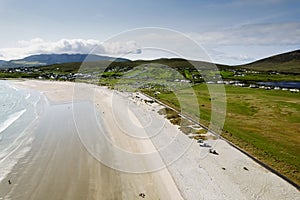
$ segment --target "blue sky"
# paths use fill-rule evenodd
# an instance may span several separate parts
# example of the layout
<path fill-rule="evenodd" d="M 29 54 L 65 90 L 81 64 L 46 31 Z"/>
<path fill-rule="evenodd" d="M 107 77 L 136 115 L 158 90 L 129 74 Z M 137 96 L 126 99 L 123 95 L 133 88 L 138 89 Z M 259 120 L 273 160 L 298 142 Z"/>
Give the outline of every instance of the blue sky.
<path fill-rule="evenodd" d="M 143 0 L 116 0 L 104 1 L 98 0 L 72 1 L 68 0 L 62 1 L 55 0 L 49 1 L 25 0 L 0 0 L 0 22 L 1 26 L 0 39 L 0 59 L 20 58 L 31 54 L 46 53 L 88 53 L 99 44 L 102 50 L 98 53 L 112 55 L 121 54 L 134 59 L 161 57 L 171 57 L 175 55 L 167 55 L 162 52 L 150 53 L 143 52 L 144 41 L 148 40 L 147 45 L 151 45 L 150 41 L 156 40 L 153 44 L 161 44 L 166 49 L 173 45 L 172 51 L 181 51 L 185 47 L 184 55 L 189 55 L 188 42 L 184 41 L 176 46 L 182 34 L 198 44 L 207 54 L 211 61 L 228 64 L 237 64 L 244 63 L 275 54 L 300 48 L 300 1 L 280 0 L 212 0 L 196 1 L 188 0 L 184 1 L 174 0 L 147 1 Z M 133 33 L 122 38 L 122 42 L 114 40 L 113 37 L 125 31 L 145 27 L 156 27 L 174 30 L 176 34 L 170 39 L 166 40 L 163 36 L 164 30 L 160 38 L 158 30 L 146 37 L 143 34 L 143 39 L 135 39 L 142 36 Z M 197 59 L 197 56 L 193 56 L 194 50 L 190 49 L 190 57 Z M 143 51 L 131 51 L 132 48 L 141 48 Z M 135 53 L 126 55 L 126 51 Z"/>

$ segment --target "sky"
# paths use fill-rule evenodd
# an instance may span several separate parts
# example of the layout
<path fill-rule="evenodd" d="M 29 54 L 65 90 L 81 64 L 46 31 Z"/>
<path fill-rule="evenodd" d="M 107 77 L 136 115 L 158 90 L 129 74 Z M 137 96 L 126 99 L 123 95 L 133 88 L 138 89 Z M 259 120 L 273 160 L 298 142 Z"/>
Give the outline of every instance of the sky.
<path fill-rule="evenodd" d="M 101 0 L 53 0 L 49 1 L 27 0 L 0 0 L 0 60 L 6 60 L 22 58 L 29 55 L 45 53 L 94 53 L 119 57 L 126 57 L 132 59 L 151 59 L 159 57 L 182 57 L 191 59 L 212 61 L 218 63 L 235 65 L 254 61 L 269 56 L 294 50 L 300 49 L 300 1 L 286 0 L 189 0 L 182 1 L 176 0 L 109 0 L 105 1 Z"/>

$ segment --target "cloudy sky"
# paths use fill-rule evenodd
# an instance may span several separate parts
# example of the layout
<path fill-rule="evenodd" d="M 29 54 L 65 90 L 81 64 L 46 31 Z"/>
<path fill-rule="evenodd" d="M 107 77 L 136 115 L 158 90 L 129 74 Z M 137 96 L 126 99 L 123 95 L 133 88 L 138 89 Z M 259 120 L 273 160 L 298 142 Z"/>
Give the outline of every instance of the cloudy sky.
<path fill-rule="evenodd" d="M 53 0 L 49 1 L 33 0 L 0 0 L 0 59 L 6 60 L 20 58 L 33 54 L 48 53 L 94 53 L 127 57 L 134 59 L 148 59 L 158 57 L 185 57 L 196 59 L 210 60 L 218 63 L 233 64 L 247 63 L 268 56 L 293 50 L 300 49 L 300 1 L 284 0 L 180 0 L 154 0 L 150 1 L 142 0 L 76 0 Z M 208 54 L 205 56 L 197 56 L 201 54 Z M 148 29 L 143 27 L 157 27 Z"/>

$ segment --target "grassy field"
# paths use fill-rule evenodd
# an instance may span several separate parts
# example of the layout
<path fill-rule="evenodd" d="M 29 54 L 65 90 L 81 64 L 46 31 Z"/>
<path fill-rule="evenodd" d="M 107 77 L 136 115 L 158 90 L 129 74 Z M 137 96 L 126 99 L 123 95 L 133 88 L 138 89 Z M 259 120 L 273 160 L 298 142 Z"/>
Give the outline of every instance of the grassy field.
<path fill-rule="evenodd" d="M 300 94 L 286 91 L 281 91 L 245 88 L 230 86 L 225 86 L 227 99 L 226 119 L 222 131 L 222 136 L 226 138 L 239 146 L 293 180 L 300 185 L 300 114 Z M 199 119 L 197 109 L 200 109 L 200 122 L 208 125 L 211 118 L 212 109 L 211 102 L 211 96 L 205 84 L 200 84 L 193 87 L 195 94 L 192 94 L 190 90 L 181 90 L 174 92 L 166 92 L 156 95 L 156 98 L 179 110 L 183 110 L 191 116 Z M 193 103 L 192 95 L 196 95 L 196 99 L 198 100 L 198 104 Z M 218 103 L 218 89 L 215 89 L 216 96 L 214 100 Z M 221 110 L 216 109 L 216 112 L 221 112 Z M 151 91 L 148 94 L 154 95 Z M 180 100 L 176 99 L 180 96 Z"/>
<path fill-rule="evenodd" d="M 256 82 L 260 81 L 265 82 L 272 81 L 276 82 L 281 81 L 300 81 L 300 76 L 296 74 L 278 74 L 260 73 L 256 74 L 252 73 L 244 73 L 243 72 L 244 76 L 234 76 L 234 73 L 230 71 L 221 71 L 220 74 L 221 74 L 223 79 L 226 80 L 235 80 L 245 82 Z"/>

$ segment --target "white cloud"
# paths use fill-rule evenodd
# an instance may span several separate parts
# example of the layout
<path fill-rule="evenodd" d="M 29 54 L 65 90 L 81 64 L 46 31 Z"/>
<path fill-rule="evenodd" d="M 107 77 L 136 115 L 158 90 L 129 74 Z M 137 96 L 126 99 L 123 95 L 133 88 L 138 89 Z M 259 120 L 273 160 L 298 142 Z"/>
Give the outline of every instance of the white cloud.
<path fill-rule="evenodd" d="M 225 52 L 218 50 L 212 49 L 208 49 L 208 53 L 215 62 L 221 62 L 222 64 L 222 60 L 231 61 L 236 61 L 236 63 L 243 63 L 253 61 L 255 60 L 255 58 L 246 54 L 243 52 L 238 53 L 234 54 L 233 54 L 229 52 Z"/>
<path fill-rule="evenodd" d="M 2 58 L 7 60 L 23 58 L 24 57 L 35 54 L 58 53 L 92 53 L 100 54 L 115 55 L 134 53 L 138 54 L 142 51 L 134 41 L 130 41 L 123 43 L 117 42 L 113 42 L 101 43 L 100 41 L 91 39 L 87 40 L 81 39 L 63 39 L 56 41 L 46 41 L 40 38 L 35 38 L 26 42 L 25 40 L 18 41 L 17 46 L 13 48 L 4 48 L 0 49 L 0 54 Z"/>
<path fill-rule="evenodd" d="M 275 24 L 271 23 L 257 24 L 249 24 L 220 31 L 201 33 L 203 34 L 195 33 L 191 33 L 190 36 L 198 41 L 203 44 L 218 45 L 296 45 L 300 44 L 300 22 L 289 22 L 287 23 L 281 23 Z"/>
<path fill-rule="evenodd" d="M 103 47 L 105 52 L 109 54 L 116 54 L 114 55 L 121 54 L 129 54 L 127 53 L 139 54 L 141 53 L 141 49 L 138 46 L 136 42 L 132 41 L 129 41 L 125 43 L 115 42 L 103 43 L 102 46 Z"/>
<path fill-rule="evenodd" d="M 12 48 L 4 48 L 0 49 L 0 59 L 10 60 L 11 59 L 22 58 L 29 55 L 45 53 L 91 53 L 102 54 L 119 57 L 124 57 L 138 59 L 158 57 L 181 57 L 199 60 L 211 61 L 220 63 L 237 64 L 253 61 L 260 58 L 287 51 L 297 49 L 300 45 L 300 22 L 287 22 L 283 23 L 249 24 L 228 28 L 224 30 L 210 32 L 183 34 L 171 30 L 159 29 L 138 29 L 124 34 L 102 43 L 97 40 L 71 39 L 63 39 L 56 41 L 46 41 L 40 38 L 35 38 L 28 41 L 23 40 L 18 42 L 16 47 Z M 145 51 L 147 49 L 152 51 Z"/>
<path fill-rule="evenodd" d="M 242 25 L 225 29 L 224 30 L 201 33 L 191 33 L 189 36 L 205 47 L 210 56 L 214 62 L 229 64 L 240 64 L 249 62 L 276 54 L 297 49 L 300 47 L 300 22 L 287 22 L 285 23 L 272 23 L 250 24 Z"/>
<path fill-rule="evenodd" d="M 29 45 L 38 44 L 45 42 L 42 40 L 44 39 L 39 38 L 35 38 L 28 41 L 24 40 L 17 41 L 19 42 L 16 43 L 20 46 L 25 47 Z"/>

